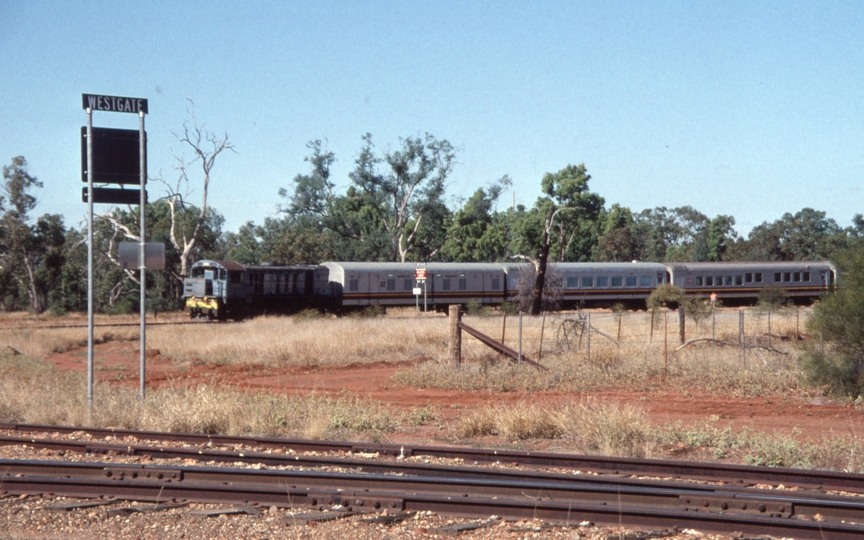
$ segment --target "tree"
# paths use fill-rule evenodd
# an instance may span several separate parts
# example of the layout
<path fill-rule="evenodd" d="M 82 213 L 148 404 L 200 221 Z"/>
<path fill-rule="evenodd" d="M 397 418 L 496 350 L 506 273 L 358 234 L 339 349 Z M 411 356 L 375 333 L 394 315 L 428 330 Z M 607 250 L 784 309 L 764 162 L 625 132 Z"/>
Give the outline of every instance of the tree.
<path fill-rule="evenodd" d="M 842 230 L 835 220 L 826 217 L 826 212 L 805 208 L 795 214 L 787 213 L 773 223 L 764 222 L 752 230 L 746 243 L 734 246 L 740 260 L 776 260 L 780 261 L 807 260 L 825 260 L 850 245 L 850 237 L 854 239 L 855 229 Z"/>
<path fill-rule="evenodd" d="M 435 254 L 447 239 L 441 231 L 448 230 L 451 216 L 443 200 L 447 179 L 454 168 L 456 151 L 448 141 L 437 139 L 428 133 L 423 137 L 400 139 L 401 147 L 397 150 L 378 154 L 372 142 L 372 135 L 367 133 L 363 138 L 363 146 L 349 175 L 350 183 L 344 195 L 337 194 L 335 184 L 330 178 L 330 168 L 335 160 L 334 153 L 324 150 L 319 140 L 307 143 L 312 153 L 305 160 L 311 164 L 311 173 L 295 176 L 293 193 L 281 188 L 280 195 L 289 202 L 282 210 L 294 218 L 303 216 L 315 219 L 321 230 L 329 230 L 348 242 L 340 247 L 340 252 L 362 255 L 354 260 L 398 260 L 405 262 L 411 257 L 425 259 Z"/>
<path fill-rule="evenodd" d="M 597 220 L 604 202 L 600 196 L 589 191 L 588 186 L 589 177 L 584 164 L 576 166 L 569 165 L 556 173 L 546 173 L 540 183 L 545 196 L 538 199 L 533 210 L 525 215 L 525 220 L 519 224 L 519 250 L 514 257 L 529 261 L 535 266 L 535 277 L 530 314 L 539 315 L 542 309 L 543 295 L 546 279 L 548 260 L 554 246 L 558 260 L 564 260 L 569 255 L 576 260 L 581 260 L 592 252 L 593 244 L 580 244 L 578 252 L 573 255 L 571 250 L 577 237 L 589 236 L 592 230 L 596 239 Z"/>
<path fill-rule="evenodd" d="M 8 203 L 9 207 L 0 220 L 0 237 L 2 241 L 2 272 L 17 284 L 19 288 L 25 290 L 29 301 L 29 309 L 36 313 L 41 313 L 47 308 L 49 291 L 59 276 L 62 265 L 62 250 L 65 234 L 62 216 L 47 214 L 39 218 L 35 227 L 29 224 L 29 213 L 36 207 L 37 199 L 29 192 L 34 188 L 41 188 L 44 184 L 27 172 L 28 163 L 22 155 L 12 159 L 12 164 L 3 168 L 4 190 L 5 197 L 0 197 L 0 211 L 4 210 L 3 202 Z M 3 281 L 8 286 L 10 279 Z"/>
<path fill-rule="evenodd" d="M 230 141 L 227 133 L 220 137 L 204 130 L 204 125 L 198 123 L 194 110 L 194 105 L 191 101 L 188 111 L 192 121 L 183 122 L 183 135 L 175 135 L 179 141 L 192 151 L 194 156 L 188 164 L 182 155 L 176 157 L 177 163 L 176 169 L 178 174 L 176 182 L 172 184 L 160 179 L 170 192 L 166 199 L 170 212 L 171 223 L 168 238 L 172 246 L 177 250 L 179 258 L 179 270 L 176 277 L 181 281 L 187 276 L 194 248 L 204 230 L 208 217 L 208 197 L 211 174 L 217 158 L 225 150 L 234 151 L 234 146 Z M 197 164 L 200 168 L 201 205 L 196 208 L 187 203 L 186 199 L 191 193 L 190 167 Z"/>
<path fill-rule="evenodd" d="M 450 230 L 440 252 L 442 260 L 456 262 L 490 262 L 504 259 L 508 254 L 509 232 L 509 221 L 506 213 L 495 212 L 494 207 L 504 189 L 513 183 L 506 175 L 487 188 L 479 188 L 454 215 Z"/>
<path fill-rule="evenodd" d="M 849 249 L 838 254 L 834 261 L 842 277 L 842 286 L 826 296 L 814 308 L 812 317 L 808 320 L 807 329 L 813 335 L 820 335 L 826 345 L 823 350 L 811 344 L 802 356 L 803 365 L 811 383 L 826 386 L 834 392 L 854 397 L 864 395 L 864 249 Z"/>

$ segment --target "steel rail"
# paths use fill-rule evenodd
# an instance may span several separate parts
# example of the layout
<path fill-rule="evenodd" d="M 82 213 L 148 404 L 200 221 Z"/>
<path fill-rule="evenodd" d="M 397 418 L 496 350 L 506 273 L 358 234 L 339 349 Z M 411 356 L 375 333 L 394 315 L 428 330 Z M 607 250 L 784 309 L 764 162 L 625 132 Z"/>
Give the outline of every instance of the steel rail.
<path fill-rule="evenodd" d="M 686 494 L 688 502 L 682 504 L 720 511 L 735 512 L 742 501 L 749 501 L 746 511 L 781 515 L 788 512 L 790 501 L 798 501 L 798 513 L 813 516 L 817 514 L 841 518 L 854 517 L 864 521 L 864 512 L 854 509 L 850 511 L 843 497 L 809 494 L 807 506 L 801 506 L 802 494 L 793 495 L 794 499 L 789 498 L 791 492 L 761 490 L 726 484 L 722 485 L 651 479 L 626 478 L 615 475 L 576 475 L 564 473 L 432 464 L 393 460 L 355 459 L 341 457 L 247 452 L 232 452 L 208 449 L 96 443 L 49 439 L 28 439 L 0 436 L 0 445 L 17 445 L 57 451 L 70 451 L 85 454 L 106 454 L 148 456 L 152 458 L 192 460 L 207 462 L 260 464 L 272 467 L 336 468 L 353 472 L 373 473 L 421 477 L 454 478 L 460 481 L 475 481 L 518 482 L 520 493 L 538 491 L 538 497 L 551 496 L 561 490 L 577 489 L 582 492 L 594 490 L 598 493 L 614 493 L 618 499 L 612 498 L 606 502 L 620 501 L 621 494 L 626 492 L 640 501 L 645 497 L 643 489 L 653 489 L 657 496 L 675 489 L 677 499 Z M 163 469 L 148 467 L 153 474 L 168 477 Z M 552 484 L 561 486 L 553 489 Z"/>
<path fill-rule="evenodd" d="M 401 477 L 390 475 L 369 475 L 184 467 L 156 467 L 56 462 L 2 460 L 0 470 L 4 471 L 0 494 L 37 494 L 86 498 L 109 497 L 126 500 L 258 504 L 262 505 L 323 507 L 338 505 L 350 511 L 372 511 L 383 508 L 405 511 L 433 511 L 438 513 L 479 517 L 496 515 L 509 519 L 540 518 L 548 521 L 576 523 L 586 520 L 612 525 L 686 527 L 719 532 L 744 531 L 751 534 L 769 534 L 807 538 L 854 538 L 864 535 L 864 525 L 825 521 L 820 522 L 790 519 L 796 505 L 809 505 L 807 498 L 777 497 L 774 503 L 788 506 L 787 512 L 771 516 L 758 508 L 767 501 L 732 496 L 729 504 L 738 506 L 741 513 L 722 512 L 689 499 L 687 493 L 679 494 L 682 503 L 674 504 L 675 490 L 659 494 L 655 488 L 617 493 L 592 488 L 586 493 L 567 493 L 562 485 L 536 485 L 530 488 L 520 483 Z M 860 516 L 864 508 L 861 504 L 836 501 L 835 506 Z M 539 488 L 538 496 L 524 491 Z M 655 501 L 654 505 L 645 505 L 643 498 Z"/>
<path fill-rule="evenodd" d="M 299 452 L 359 453 L 376 453 L 382 456 L 402 457 L 423 456 L 450 459 L 461 459 L 467 463 L 496 462 L 595 472 L 601 474 L 638 475 L 731 482 L 743 485 L 763 484 L 793 486 L 815 489 L 836 490 L 864 493 L 864 475 L 837 471 L 765 467 L 731 464 L 673 461 L 675 460 L 625 458 L 557 453 L 411 445 L 320 441 L 266 437 L 230 436 L 71 427 L 0 423 L 0 429 L 16 432 L 56 433 L 65 434 L 80 432 L 96 437 L 132 437 L 139 440 L 180 442 L 202 445 L 217 445 L 289 449 Z"/>

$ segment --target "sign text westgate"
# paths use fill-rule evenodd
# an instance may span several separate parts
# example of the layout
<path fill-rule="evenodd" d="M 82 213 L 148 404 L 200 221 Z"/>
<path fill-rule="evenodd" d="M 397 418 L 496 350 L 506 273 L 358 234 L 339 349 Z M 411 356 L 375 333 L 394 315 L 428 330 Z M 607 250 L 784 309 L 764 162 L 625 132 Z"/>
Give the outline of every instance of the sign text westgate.
<path fill-rule="evenodd" d="M 83 109 L 99 110 L 100 111 L 137 113 L 141 112 L 148 114 L 148 104 L 147 99 L 126 97 L 98 95 L 82 94 L 82 101 Z"/>

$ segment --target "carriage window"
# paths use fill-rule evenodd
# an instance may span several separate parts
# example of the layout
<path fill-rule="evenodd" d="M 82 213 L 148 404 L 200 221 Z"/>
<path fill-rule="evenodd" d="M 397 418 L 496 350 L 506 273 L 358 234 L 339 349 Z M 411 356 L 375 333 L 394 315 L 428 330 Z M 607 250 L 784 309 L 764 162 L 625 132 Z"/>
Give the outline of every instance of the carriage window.
<path fill-rule="evenodd" d="M 741 275 L 737 275 L 736 277 L 735 275 L 735 284 L 739 286 L 743 284 L 743 280 Z"/>
<path fill-rule="evenodd" d="M 500 278 L 493 278 L 492 281 L 492 290 L 500 290 Z"/>
<path fill-rule="evenodd" d="M 588 276 L 590 277 L 582 277 L 582 287 L 593 287 L 593 277 Z"/>
<path fill-rule="evenodd" d="M 635 287 L 637 283 L 637 280 L 636 276 L 627 276 L 626 279 L 626 286 L 631 287 Z"/>
<path fill-rule="evenodd" d="M 774 281 L 776 282 L 780 282 L 781 280 L 781 274 L 780 272 L 776 272 L 774 275 Z"/>
<path fill-rule="evenodd" d="M 387 283 L 386 288 L 387 291 L 395 291 L 396 287 L 395 286 L 395 279 L 387 279 Z"/>
<path fill-rule="evenodd" d="M 663 283 L 663 274 L 661 273 L 657 273 L 657 283 L 658 285 Z"/>
<path fill-rule="evenodd" d="M 578 288 L 578 277 L 567 277 L 567 288 L 574 289 L 574 288 Z"/>
<path fill-rule="evenodd" d="M 746 273 L 745 276 L 745 282 L 747 283 L 751 283 L 753 280 L 753 274 L 751 273 Z"/>
<path fill-rule="evenodd" d="M 411 278 L 407 278 L 403 280 L 403 290 L 407 291 L 413 289 L 413 281 Z"/>
<path fill-rule="evenodd" d="M 465 278 L 459 278 L 459 281 L 458 286 L 460 291 L 464 291 L 467 290 L 467 279 Z"/>
<path fill-rule="evenodd" d="M 696 279 L 697 286 L 703 286 L 703 277 L 699 276 L 697 276 Z"/>
<path fill-rule="evenodd" d="M 810 282 L 811 278 L 810 277 L 810 272 L 803 272 L 802 277 L 803 277 L 802 281 L 806 282 Z"/>
<path fill-rule="evenodd" d="M 801 273 L 799 272 L 794 272 L 793 277 L 793 281 L 799 282 L 800 280 L 801 282 Z"/>
<path fill-rule="evenodd" d="M 788 282 L 791 281 L 791 273 L 789 272 L 785 272 L 783 275 L 783 280 L 784 282 Z"/>
<path fill-rule="evenodd" d="M 600 287 L 607 287 L 608 285 L 608 277 L 603 276 L 601 277 L 597 277 L 597 286 Z"/>
<path fill-rule="evenodd" d="M 722 286 L 723 284 L 723 277 L 721 276 L 716 276 L 715 279 L 715 286 Z"/>
<path fill-rule="evenodd" d="M 713 286 L 713 277 L 711 276 L 706 276 L 705 279 L 705 285 L 708 286 Z"/>
<path fill-rule="evenodd" d="M 356 279 L 350 279 L 349 282 L 349 290 L 350 292 L 354 292 L 358 291 L 358 279 L 354 278 Z"/>
<path fill-rule="evenodd" d="M 448 291 L 450 290 L 451 283 L 449 282 L 452 281 L 448 278 L 446 278 L 442 280 L 443 282 L 443 290 Z"/>
<path fill-rule="evenodd" d="M 763 273 L 759 272 L 754 274 L 755 282 L 760 283 L 763 281 L 762 274 Z"/>
<path fill-rule="evenodd" d="M 730 287 L 733 283 L 733 276 L 726 276 L 725 284 Z"/>
<path fill-rule="evenodd" d="M 613 287 L 621 287 L 623 282 L 623 278 L 619 276 L 613 276 L 612 279 L 611 283 Z"/>
<path fill-rule="evenodd" d="M 651 285 L 651 277 L 649 276 L 640 276 L 639 280 L 640 282 L 640 286 L 643 287 L 650 287 Z"/>

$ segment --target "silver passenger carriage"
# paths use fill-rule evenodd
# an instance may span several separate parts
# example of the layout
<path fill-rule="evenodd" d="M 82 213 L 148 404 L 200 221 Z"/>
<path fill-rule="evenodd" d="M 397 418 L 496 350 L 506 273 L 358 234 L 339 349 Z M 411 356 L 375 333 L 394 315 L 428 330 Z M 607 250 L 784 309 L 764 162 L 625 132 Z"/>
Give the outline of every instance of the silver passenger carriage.
<path fill-rule="evenodd" d="M 658 285 L 668 283 L 670 278 L 666 266 L 660 263 L 650 263 L 634 262 L 632 263 L 555 263 L 550 266 L 550 276 L 560 290 L 561 302 L 564 307 L 571 307 L 580 305 L 606 307 L 619 303 L 644 309 L 646 299 Z"/>
<path fill-rule="evenodd" d="M 725 300 L 729 303 L 753 303 L 765 288 L 772 287 L 784 289 L 791 300 L 809 301 L 828 291 L 836 284 L 836 269 L 831 262 L 824 261 L 779 261 L 775 262 L 721 262 L 667 263 L 673 284 L 684 289 L 688 295 L 693 294 L 716 295 L 717 299 Z"/>
<path fill-rule="evenodd" d="M 385 306 L 409 306 L 425 302 L 429 309 L 443 309 L 446 305 L 474 302 L 482 304 L 499 304 L 505 299 L 506 283 L 506 271 L 501 265 L 490 263 L 420 263 L 346 262 L 325 262 L 320 265 L 329 269 L 329 277 L 335 299 L 345 307 L 380 305 Z M 418 280 L 418 270 L 425 271 L 425 278 Z M 414 293 L 414 289 L 420 289 L 419 299 Z"/>

